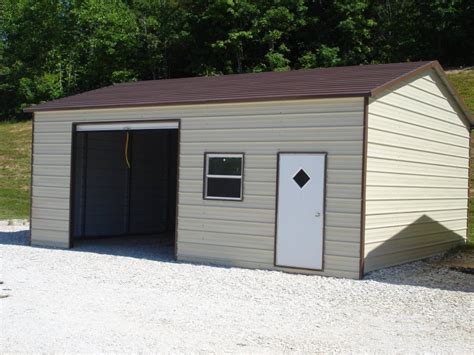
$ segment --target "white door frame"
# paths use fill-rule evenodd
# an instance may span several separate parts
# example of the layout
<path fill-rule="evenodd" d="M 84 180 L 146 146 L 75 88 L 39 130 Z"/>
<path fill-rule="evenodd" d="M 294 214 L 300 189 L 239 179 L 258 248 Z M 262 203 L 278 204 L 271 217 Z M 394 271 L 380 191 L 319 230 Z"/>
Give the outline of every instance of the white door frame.
<path fill-rule="evenodd" d="M 315 271 L 324 271 L 325 238 L 326 222 L 326 200 L 327 186 L 326 188 L 327 180 L 327 152 L 317 152 L 311 151 L 307 152 L 301 151 L 297 152 L 285 151 L 279 151 L 277 154 L 276 188 L 275 217 L 274 253 L 274 266 L 282 268 L 302 270 Z M 322 214 L 323 218 L 322 239 L 322 265 L 321 269 L 313 269 L 301 267 L 285 266 L 277 264 L 277 246 L 278 224 L 278 214 L 279 192 L 280 163 L 280 154 L 291 154 L 295 155 L 302 154 L 306 154 L 323 155 L 325 164 L 323 189 L 323 209 Z"/>

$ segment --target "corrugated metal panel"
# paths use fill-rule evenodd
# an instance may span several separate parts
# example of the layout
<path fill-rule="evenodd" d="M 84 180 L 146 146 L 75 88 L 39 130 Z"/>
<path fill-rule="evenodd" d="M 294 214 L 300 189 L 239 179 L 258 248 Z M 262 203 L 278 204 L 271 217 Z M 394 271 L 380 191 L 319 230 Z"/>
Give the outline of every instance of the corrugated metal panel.
<path fill-rule="evenodd" d="M 303 151 L 307 152 L 316 151 L 328 151 L 336 155 L 362 155 L 362 148 L 360 145 L 360 141 L 327 141 L 319 142 L 311 140 L 305 141 L 288 141 L 278 142 L 279 151 Z M 228 151 L 235 151 L 242 150 L 242 143 L 229 141 L 231 142 L 205 143 L 198 142 L 194 143 L 188 143 L 183 141 L 181 145 L 181 152 L 186 155 L 195 153 L 197 151 L 202 151 L 206 150 L 211 152 Z M 250 155 L 256 154 L 261 155 L 265 155 L 275 153 L 276 150 L 274 142 L 247 142 L 245 145 L 245 152 Z"/>
<path fill-rule="evenodd" d="M 362 157 L 359 155 L 332 155 L 327 158 L 327 168 L 329 173 L 334 170 L 344 170 L 344 172 L 339 172 L 338 177 L 340 178 L 346 174 L 356 174 L 360 169 L 362 162 Z M 261 155 L 253 154 L 250 159 L 246 159 L 245 164 L 246 169 L 251 169 L 255 168 L 262 169 L 275 169 L 277 162 L 277 157 L 273 154 Z M 193 154 L 191 155 L 181 155 L 180 160 L 182 169 L 189 168 L 196 168 L 203 169 L 202 163 L 199 159 L 203 156 Z"/>
<path fill-rule="evenodd" d="M 469 149 L 467 148 L 465 142 L 469 140 L 462 138 L 458 138 L 458 144 L 457 146 L 447 143 L 434 141 L 430 134 L 426 133 L 418 137 L 413 137 L 402 134 L 403 127 L 397 126 L 395 133 L 369 128 L 369 134 L 371 138 L 371 143 L 387 145 L 394 147 L 399 147 L 407 149 L 428 152 L 434 152 L 439 155 L 443 155 L 463 158 L 468 159 L 469 155 Z M 401 142 L 400 137 L 404 137 Z M 464 143 L 464 147 L 460 147 Z"/>
<path fill-rule="evenodd" d="M 390 105 L 402 108 L 409 111 L 424 115 L 427 117 L 435 118 L 436 120 L 440 120 L 451 123 L 454 125 L 462 126 L 463 125 L 461 121 L 457 122 L 452 122 L 458 119 L 458 116 L 453 107 L 451 112 L 433 106 L 427 103 L 422 100 L 417 100 L 411 97 L 406 96 L 398 94 L 397 92 L 393 92 L 378 99 L 380 101 Z M 420 93 L 419 97 L 423 96 L 423 93 Z"/>
<path fill-rule="evenodd" d="M 269 250 L 262 250 L 224 246 L 212 244 L 206 245 L 206 244 L 186 242 L 178 242 L 178 259 L 191 260 L 198 260 L 220 262 L 226 264 L 234 264 L 246 266 L 249 262 L 260 267 L 270 269 L 274 269 L 273 262 L 273 251 Z M 353 271 L 348 270 L 357 270 L 359 258 L 357 257 L 340 256 L 326 255 L 325 262 L 325 271 L 317 274 L 323 274 L 344 277 L 349 273 L 355 276 Z M 336 272 L 341 270 L 343 273 Z"/>
<path fill-rule="evenodd" d="M 455 102 L 436 75 L 430 73 L 416 78 L 373 101 L 369 105 L 369 122 L 366 200 L 365 261 L 365 272 L 425 257 L 463 242 L 466 237 L 468 184 L 469 133 L 465 122 Z"/>
<path fill-rule="evenodd" d="M 212 247 L 214 245 L 245 248 L 251 245 L 253 249 L 258 249 L 270 251 L 273 251 L 274 239 L 273 237 L 267 237 L 259 235 L 254 235 L 248 234 L 248 235 L 228 233 L 218 233 L 206 231 L 207 232 L 192 230 L 180 230 L 180 238 L 191 243 L 208 245 Z"/>
<path fill-rule="evenodd" d="M 69 199 L 69 187 L 46 187 L 36 186 L 34 184 L 32 188 L 33 192 L 32 196 L 35 197 L 56 198 L 57 199 Z"/>
<path fill-rule="evenodd" d="M 58 165 L 40 165 L 35 164 L 35 178 L 41 178 L 54 177 L 57 179 L 65 177 L 68 177 L 69 173 L 64 167 L 64 165 L 59 165 L 59 161 L 58 163 L 57 161 Z"/>
<path fill-rule="evenodd" d="M 38 229 L 57 231 L 67 233 L 69 228 L 68 223 L 64 223 L 66 222 L 60 220 L 46 219 L 35 218 L 34 221 L 34 226 L 35 230 Z M 34 240 L 38 240 L 35 236 Z"/>
<path fill-rule="evenodd" d="M 262 170 L 256 169 L 254 174 L 248 174 L 249 176 L 245 178 L 244 187 L 246 194 L 264 196 L 275 196 L 275 189 L 272 189 L 272 184 L 274 184 L 276 180 L 275 175 L 277 170 Z M 354 198 L 356 199 L 360 197 L 360 184 L 344 184 L 336 183 L 334 184 L 327 184 L 327 192 L 326 194 L 328 198 Z M 195 175 L 194 179 L 189 178 L 189 175 L 184 174 L 182 180 L 186 181 L 183 188 L 179 191 L 187 193 L 192 193 L 198 191 L 202 192 L 202 171 L 200 171 L 199 180 Z M 350 177 L 356 174 L 352 174 L 344 177 L 337 178 L 341 181 L 351 182 L 360 180 L 360 176 L 356 177 L 351 181 Z M 328 175 L 328 177 L 336 176 L 344 174 L 344 171 L 336 172 Z"/>
<path fill-rule="evenodd" d="M 231 265 L 273 267 L 276 176 L 276 159 L 278 151 L 328 151 L 326 236 L 325 275 L 351 277 L 358 276 L 358 254 L 360 238 L 360 214 L 363 104 L 361 98 L 306 101 L 210 105 L 85 111 L 64 111 L 37 113 L 38 140 L 35 145 L 35 171 L 33 191 L 33 240 L 38 244 L 67 244 L 68 235 L 70 154 L 70 145 L 72 122 L 158 119 L 181 118 L 181 144 L 179 198 L 178 257 L 182 259 L 222 262 Z M 207 151 L 245 152 L 244 187 L 244 200 L 240 202 L 202 200 L 203 153 Z M 56 231 L 50 240 L 43 231 L 37 234 L 35 220 L 45 221 L 49 219 L 57 229 L 65 230 L 61 236 Z M 49 218 L 43 209 L 54 211 Z M 347 119 L 348 126 L 342 126 L 342 119 Z M 40 221 L 43 229 L 48 224 Z"/>
<path fill-rule="evenodd" d="M 404 212 L 400 213 L 378 214 L 366 215 L 366 225 L 371 227 L 369 229 L 376 228 L 395 226 L 404 226 L 416 223 L 420 216 L 419 212 Z M 460 216 L 467 216 L 467 207 L 462 209 L 432 211 L 429 212 L 430 218 L 439 222 L 449 221 L 459 219 Z"/>
<path fill-rule="evenodd" d="M 180 216 L 183 217 L 190 218 L 211 219 L 216 221 L 221 220 L 230 220 L 239 221 L 258 222 L 272 220 L 274 217 L 274 210 L 270 209 L 260 209 L 245 207 L 247 208 L 237 207 L 221 207 L 207 206 L 204 210 L 201 206 L 183 205 L 180 209 Z"/>
<path fill-rule="evenodd" d="M 433 90 L 434 88 L 421 89 L 415 85 L 409 85 L 404 86 L 397 89 L 397 94 L 402 95 L 406 97 L 416 98 L 423 94 L 423 102 L 432 106 L 440 109 L 445 110 L 451 113 L 453 109 L 449 101 L 438 88 L 437 95 L 431 94 L 429 90 Z M 435 88 L 437 86 L 432 84 Z M 430 95 L 426 95 L 427 92 Z M 442 94 L 444 96 L 438 96 Z"/>
<path fill-rule="evenodd" d="M 414 248 L 414 249 L 403 250 L 392 253 L 385 253 L 381 255 L 375 255 L 372 257 L 366 259 L 365 266 L 367 270 L 374 270 L 382 268 L 401 264 L 417 260 L 431 256 L 435 254 L 443 252 L 462 243 L 459 239 L 454 241 L 447 239 L 445 243 L 430 245 L 423 243 L 423 247 Z M 391 248 L 391 250 L 396 250 L 399 248 Z"/>
<path fill-rule="evenodd" d="M 415 154 L 414 149 L 407 148 L 402 146 L 401 139 L 398 147 L 368 142 L 368 158 L 383 158 L 396 161 L 415 162 L 423 164 L 428 164 L 452 167 L 466 168 L 467 166 L 468 158 L 452 156 L 452 155 L 439 154 L 435 152 L 432 152 L 417 150 Z"/>
<path fill-rule="evenodd" d="M 450 177 L 407 174 L 402 172 L 398 173 L 389 173 L 374 171 L 369 174 L 367 178 L 367 184 L 375 185 L 383 181 L 384 186 L 400 186 L 444 188 L 459 188 L 464 189 L 467 182 L 467 178 Z"/>
<path fill-rule="evenodd" d="M 41 229 L 38 227 L 34 226 L 35 237 L 32 241 L 31 244 L 35 246 L 42 246 L 62 248 L 68 248 L 69 242 L 64 239 L 64 231 L 60 231 L 48 229 Z"/>
<path fill-rule="evenodd" d="M 35 173 L 33 179 L 33 184 L 34 186 L 43 187 L 63 187 L 68 188 L 70 183 L 69 177 L 60 175 L 59 176 L 55 175 L 54 176 L 54 171 L 50 171 L 50 175 L 39 175 L 39 171 L 35 171 Z M 62 170 L 57 171 L 61 174 L 65 172 Z"/>
<path fill-rule="evenodd" d="M 419 137 L 423 137 L 432 141 L 454 146 L 465 148 L 465 142 L 459 138 L 464 136 L 453 134 L 445 134 L 448 132 L 435 129 L 433 129 L 433 126 L 427 127 L 422 127 L 408 123 L 398 121 L 371 113 L 372 116 L 377 116 L 377 119 L 372 120 L 371 125 L 371 129 L 375 129 L 388 132 L 395 130 L 400 134 L 417 138 Z M 469 137 L 464 137 L 465 140 L 469 140 Z"/>
<path fill-rule="evenodd" d="M 251 129 L 274 128 L 277 126 L 281 128 L 309 127 L 311 128 L 318 127 L 322 128 L 327 127 L 343 127 L 360 126 L 359 114 L 360 108 L 349 106 L 341 111 L 333 112 L 327 112 L 336 109 L 333 105 L 325 104 L 320 107 L 325 109 L 320 112 L 303 113 L 287 115 L 281 113 L 243 116 L 228 116 L 226 120 L 222 120 L 222 116 L 218 117 L 197 117 L 192 120 L 187 120 L 182 124 L 182 128 L 189 130 L 196 130 L 211 129 L 209 130 L 242 128 Z M 308 122 L 308 117 L 312 118 Z"/>
<path fill-rule="evenodd" d="M 304 70 L 282 72 L 274 72 L 204 77 L 146 81 L 115 85 L 31 107 L 26 111 L 43 111 L 47 110 L 110 107 L 126 107 L 135 106 L 180 104 L 261 100 L 292 99 L 323 97 L 360 96 L 369 95 L 371 91 L 420 69 L 427 68 L 438 63 L 430 62 L 385 64 Z"/>
<path fill-rule="evenodd" d="M 386 200 L 393 199 L 397 200 L 426 199 L 441 199 L 458 198 L 460 199 L 467 198 L 467 189 L 466 191 L 467 181 L 464 188 L 446 188 L 442 187 L 438 188 L 426 187 L 421 187 L 417 186 L 413 187 L 408 187 L 404 186 L 400 183 L 397 187 L 389 184 L 384 185 L 384 181 L 375 181 L 376 185 L 370 185 L 370 189 L 367 189 L 367 200 Z M 396 191 L 396 194 L 391 194 L 390 191 Z"/>
<path fill-rule="evenodd" d="M 236 202 L 231 201 L 227 201 L 213 200 L 211 204 L 208 200 L 203 200 L 202 195 L 202 190 L 190 193 L 188 192 L 182 192 L 183 186 L 186 182 L 180 180 L 179 204 L 182 205 L 205 206 L 211 205 L 221 207 L 231 207 L 235 206 Z M 242 202 L 238 205 L 241 206 L 245 202 L 245 207 L 259 209 L 275 209 L 275 195 L 268 196 L 254 195 L 247 195 L 244 189 L 244 198 Z M 245 184 L 244 187 L 245 190 Z"/>
<path fill-rule="evenodd" d="M 271 194 L 275 194 L 273 192 L 266 182 L 275 181 L 276 169 L 267 169 L 253 168 L 249 169 L 246 165 L 245 186 L 251 188 L 252 184 L 257 189 L 263 189 L 261 194 L 268 195 L 271 190 Z M 202 188 L 203 166 L 201 161 L 201 168 L 187 168 L 181 167 L 180 172 L 180 179 L 189 181 L 186 184 L 187 190 L 181 190 L 184 192 L 194 192 Z M 252 160 L 249 156 L 247 160 Z"/>
<path fill-rule="evenodd" d="M 282 129 L 278 127 L 273 128 L 251 129 L 232 129 L 220 130 L 212 129 L 194 130 L 188 131 L 184 128 L 181 135 L 183 142 L 192 143 L 202 143 L 227 142 L 231 141 L 240 143 L 245 142 L 255 142 L 255 136 L 259 137 L 258 143 L 280 141 L 288 141 L 292 142 L 305 141 L 330 141 L 332 142 L 339 139 L 350 141 L 358 140 L 362 134 L 362 127 L 322 127 L 286 128 Z"/>
<path fill-rule="evenodd" d="M 32 216 L 35 220 L 36 218 L 43 219 L 50 219 L 64 221 L 68 221 L 69 219 L 69 214 L 68 210 L 62 209 L 52 209 L 39 207 L 35 207 L 33 208 L 32 209 Z"/>
<path fill-rule="evenodd" d="M 432 116 L 430 120 L 426 120 L 426 116 L 422 114 L 407 110 L 402 107 L 393 106 L 382 101 L 377 100 L 371 102 L 371 114 L 376 115 L 379 117 L 385 117 L 390 119 L 395 123 L 401 122 L 416 126 L 439 130 L 443 132 L 468 138 L 469 137 L 464 126 L 440 120 Z M 429 123 L 433 120 L 437 123 L 434 125 Z"/>
<path fill-rule="evenodd" d="M 218 221 L 212 218 L 207 219 L 199 218 L 193 218 L 181 217 L 181 213 L 178 221 L 179 229 L 208 232 L 223 233 L 230 233 L 247 235 L 252 234 L 271 237 L 274 235 L 274 224 L 270 222 L 248 222 L 244 220 L 235 221 L 231 220 Z"/>
<path fill-rule="evenodd" d="M 223 245 L 196 243 L 180 240 L 178 243 L 178 258 L 181 256 L 195 256 L 211 260 L 216 257 L 220 259 L 228 261 L 233 260 L 240 261 L 244 261 L 256 263 L 265 264 L 270 267 L 273 263 L 273 250 L 265 250 L 246 247 L 223 246 Z"/>
<path fill-rule="evenodd" d="M 458 216 L 456 220 L 448 221 L 437 221 L 433 219 L 428 215 L 422 215 L 414 221 L 405 225 L 400 225 L 392 227 L 372 228 L 366 230 L 366 244 L 370 244 L 374 242 L 378 243 L 391 241 L 397 239 L 411 238 L 425 235 L 430 238 L 434 234 L 445 232 L 455 231 L 465 229 L 466 225 L 466 218 L 462 218 L 462 216 Z M 386 235 L 390 235 L 390 239 L 386 240 Z"/>
<path fill-rule="evenodd" d="M 451 210 L 459 210 L 467 207 L 465 198 L 457 199 L 450 199 L 452 198 L 442 199 L 434 199 L 412 199 L 408 200 L 394 199 L 368 200 L 366 204 L 367 208 L 365 209 L 372 214 L 388 214 L 410 212 L 425 212 Z"/>
<path fill-rule="evenodd" d="M 421 162 L 413 162 L 371 157 L 367 162 L 367 170 L 372 172 L 387 173 L 395 173 L 416 175 L 430 177 L 428 176 L 441 177 L 452 177 L 462 179 L 468 179 L 468 167 L 456 167 L 437 165 Z M 424 166 L 421 172 L 420 168 L 420 164 Z"/>
<path fill-rule="evenodd" d="M 66 168 L 70 166 L 70 151 L 69 153 L 65 153 L 61 155 L 55 154 L 34 154 L 34 162 L 35 166 L 44 166 L 42 165 L 54 166 L 58 169 L 63 169 L 69 177 L 69 169 Z"/>
<path fill-rule="evenodd" d="M 335 227 L 325 226 L 325 236 L 326 240 L 330 240 L 337 241 L 355 243 L 360 245 L 360 226 L 354 227 L 340 227 L 342 226 Z"/>
<path fill-rule="evenodd" d="M 63 210 L 69 211 L 69 199 L 59 198 L 49 198 L 35 197 L 32 199 L 32 203 L 33 209 L 36 208 L 40 209 L 47 208 Z"/>
<path fill-rule="evenodd" d="M 272 101 L 270 106 L 268 102 L 246 102 L 213 104 L 191 105 L 184 106 L 180 105 L 153 107 L 125 108 L 103 108 L 95 110 L 86 109 L 78 110 L 39 112 L 34 117 L 41 117 L 41 123 L 68 122 L 76 121 L 81 122 L 95 121 L 86 113 L 95 112 L 101 112 L 96 121 L 126 121 L 130 119 L 130 112 L 140 111 L 138 119 L 145 120 L 191 118 L 202 123 L 202 119 L 225 118 L 235 122 L 242 117 L 253 117 L 258 116 L 275 119 L 287 116 L 292 117 L 307 114 L 315 114 L 316 119 L 320 113 L 329 113 L 360 112 L 360 98 L 352 98 L 332 99 Z M 298 101 L 298 110 L 294 109 L 294 103 Z M 343 108 L 339 103 L 344 102 Z"/>

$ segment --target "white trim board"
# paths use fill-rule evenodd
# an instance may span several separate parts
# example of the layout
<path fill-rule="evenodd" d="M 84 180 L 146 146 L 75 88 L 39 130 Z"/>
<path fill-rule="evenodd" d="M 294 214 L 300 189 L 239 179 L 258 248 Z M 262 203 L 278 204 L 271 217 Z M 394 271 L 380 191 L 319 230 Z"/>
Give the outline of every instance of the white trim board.
<path fill-rule="evenodd" d="M 130 122 L 124 122 L 118 123 L 90 123 L 78 124 L 76 127 L 76 131 L 84 132 L 85 131 L 117 131 L 124 130 L 122 131 L 133 130 L 145 130 L 168 129 L 179 129 L 178 122 L 142 122 L 138 123 Z"/>

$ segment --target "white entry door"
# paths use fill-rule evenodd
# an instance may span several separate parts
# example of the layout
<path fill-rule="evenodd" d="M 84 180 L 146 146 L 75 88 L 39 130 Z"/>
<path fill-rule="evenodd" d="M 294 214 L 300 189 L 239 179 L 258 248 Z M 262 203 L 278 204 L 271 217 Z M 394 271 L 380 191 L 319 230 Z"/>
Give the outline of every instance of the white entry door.
<path fill-rule="evenodd" d="M 279 158 L 279 165 L 277 226 L 275 264 L 281 266 L 319 270 L 323 270 L 323 241 L 324 219 L 325 174 L 326 154 L 322 153 L 280 153 Z"/>

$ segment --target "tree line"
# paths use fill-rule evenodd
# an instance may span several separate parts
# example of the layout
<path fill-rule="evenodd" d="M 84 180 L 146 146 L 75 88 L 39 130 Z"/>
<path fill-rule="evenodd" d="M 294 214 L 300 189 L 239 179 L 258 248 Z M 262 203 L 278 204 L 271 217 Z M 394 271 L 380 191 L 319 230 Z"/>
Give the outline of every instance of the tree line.
<path fill-rule="evenodd" d="M 268 71 L 281 71 L 293 69 L 437 59 L 446 67 L 465 66 L 474 64 L 474 3 L 470 0 L 188 0 L 0 0 L 0 120 L 22 117 L 21 111 L 25 106 L 124 81 Z"/>

